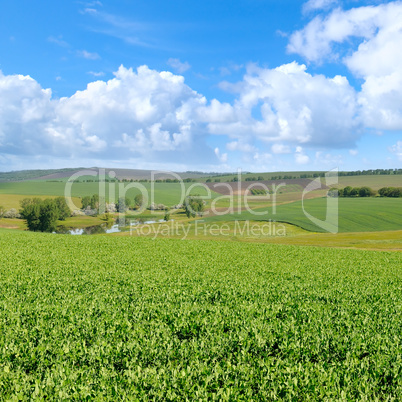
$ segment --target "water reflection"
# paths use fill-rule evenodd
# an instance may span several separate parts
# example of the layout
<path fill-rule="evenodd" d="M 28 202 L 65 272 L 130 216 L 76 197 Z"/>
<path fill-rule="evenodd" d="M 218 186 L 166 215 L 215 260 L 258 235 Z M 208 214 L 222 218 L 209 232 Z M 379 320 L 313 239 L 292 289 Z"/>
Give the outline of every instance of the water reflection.
<path fill-rule="evenodd" d="M 119 226 L 118 224 L 114 224 L 114 221 L 108 221 L 99 225 L 95 225 L 83 228 L 77 228 L 73 229 L 62 225 L 58 227 L 55 233 L 60 234 L 83 235 L 105 234 L 121 232 L 130 230 L 130 226 L 133 226 L 147 224 L 153 224 L 159 222 L 166 222 L 162 219 L 157 221 L 155 220 L 147 220 L 139 218 L 139 219 L 130 222 L 129 226 Z"/>

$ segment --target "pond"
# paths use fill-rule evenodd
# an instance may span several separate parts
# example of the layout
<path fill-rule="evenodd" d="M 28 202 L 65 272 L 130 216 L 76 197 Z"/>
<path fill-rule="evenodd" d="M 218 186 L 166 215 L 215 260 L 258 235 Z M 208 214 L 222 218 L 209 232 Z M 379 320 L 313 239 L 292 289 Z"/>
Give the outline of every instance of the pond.
<path fill-rule="evenodd" d="M 165 222 L 164 218 L 159 220 L 150 220 L 144 221 L 140 220 L 130 221 L 129 225 L 121 226 L 119 224 L 115 224 L 112 220 L 99 225 L 95 225 L 83 228 L 69 228 L 65 226 L 59 226 L 55 233 L 60 234 L 83 235 L 106 234 L 129 231 L 132 226 L 144 225 Z"/>

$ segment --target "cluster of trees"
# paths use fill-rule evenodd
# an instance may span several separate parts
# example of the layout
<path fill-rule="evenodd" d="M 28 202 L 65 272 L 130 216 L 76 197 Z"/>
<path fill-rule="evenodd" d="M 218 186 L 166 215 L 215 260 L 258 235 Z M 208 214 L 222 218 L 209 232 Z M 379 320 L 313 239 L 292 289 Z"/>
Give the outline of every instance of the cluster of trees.
<path fill-rule="evenodd" d="M 260 176 L 256 177 L 249 177 L 245 178 L 245 181 L 260 181 L 264 180 L 264 177 Z"/>
<path fill-rule="evenodd" d="M 320 172 L 322 173 L 313 173 L 311 174 L 307 173 L 303 173 L 299 175 L 277 175 L 271 176 L 267 179 L 262 176 L 259 176 L 247 177 L 243 180 L 245 181 L 253 181 L 274 180 L 286 180 L 302 178 L 310 178 L 325 177 L 325 172 Z M 239 180 L 238 176 L 236 176 L 228 180 L 230 182 L 238 182 Z"/>
<path fill-rule="evenodd" d="M 376 195 L 375 191 L 369 187 L 365 186 L 361 187 L 354 187 L 348 186 L 342 189 L 330 189 L 328 192 L 328 196 L 331 197 L 368 197 Z"/>
<path fill-rule="evenodd" d="M 20 204 L 21 206 L 20 213 L 23 219 L 25 219 L 29 230 L 33 231 L 52 232 L 56 230 L 58 220 L 65 220 L 71 213 L 71 212 L 66 202 L 64 197 L 58 197 L 53 199 L 27 198 L 23 199 Z"/>
<path fill-rule="evenodd" d="M 178 183 L 181 181 L 178 179 L 172 179 L 169 178 L 165 179 L 157 179 L 153 181 L 156 183 Z M 121 182 L 146 182 L 144 183 L 152 182 L 152 180 L 144 179 L 137 179 L 139 180 L 133 179 L 124 178 L 119 181 Z M 186 183 L 193 182 L 198 182 L 194 179 L 190 178 L 182 179 L 182 181 Z"/>
<path fill-rule="evenodd" d="M 100 199 L 98 194 L 95 194 L 91 196 L 85 196 L 81 198 L 82 209 L 86 209 L 89 207 L 94 210 L 96 210 L 100 207 L 99 206 Z"/>
<path fill-rule="evenodd" d="M 301 173 L 297 175 L 289 175 L 291 174 L 279 175 L 281 174 L 271 176 L 267 179 L 265 179 L 261 176 L 255 177 L 248 177 L 243 180 L 247 181 L 272 180 L 282 180 L 304 178 L 312 178 L 325 177 L 325 172 L 315 172 L 313 173 Z M 343 172 L 338 172 L 338 176 L 348 176 L 371 175 L 393 175 L 402 174 L 402 169 L 372 169 L 368 170 L 363 170 Z M 230 182 L 238 182 L 238 177 L 236 176 L 228 180 Z M 206 183 L 207 182 L 211 182 L 211 179 L 207 179 Z M 247 172 L 243 172 L 243 174 L 248 174 Z M 220 176 L 225 175 L 224 173 Z M 218 175 L 214 176 L 217 177 Z"/>
<path fill-rule="evenodd" d="M 185 200 L 184 207 L 185 213 L 188 218 L 198 216 L 202 216 L 205 208 L 205 203 L 203 199 L 198 195 L 195 195 L 191 196 L 187 196 Z"/>
<path fill-rule="evenodd" d="M 103 179 L 91 179 L 75 180 L 75 182 L 99 182 L 118 182 L 120 181 L 116 178 L 107 178 Z"/>
<path fill-rule="evenodd" d="M 397 198 L 398 197 L 402 197 L 402 187 L 384 187 L 380 189 L 379 188 L 378 192 L 380 196 L 385 197 L 393 197 Z"/>
<path fill-rule="evenodd" d="M 356 171 L 340 172 L 337 174 L 340 176 L 346 176 L 367 175 L 393 175 L 402 174 L 402 169 L 371 169 L 369 170 L 364 170 L 360 171 L 360 170 Z"/>
<path fill-rule="evenodd" d="M 128 209 L 132 208 L 136 209 L 141 208 L 144 202 L 143 195 L 139 194 L 134 197 L 134 202 L 128 197 L 120 197 L 117 203 L 116 204 L 116 211 L 119 212 L 124 212 Z"/>
<path fill-rule="evenodd" d="M 140 208 L 143 204 L 144 200 L 143 199 L 143 194 L 139 194 L 134 197 L 134 201 L 128 197 L 120 197 L 118 201 L 116 202 L 115 207 L 117 212 L 125 212 L 126 210 L 134 207 L 135 209 Z M 81 198 L 81 203 L 82 209 L 89 209 L 97 211 L 99 210 L 100 202 L 100 198 L 98 194 L 94 194 L 91 196 L 85 196 Z"/>
<path fill-rule="evenodd" d="M 369 187 L 365 186 L 361 187 L 354 187 L 348 186 L 340 190 L 334 189 L 329 190 L 328 195 L 334 197 L 334 196 L 345 197 L 368 197 L 377 195 L 375 191 Z M 402 197 L 402 187 L 384 187 L 378 190 L 378 194 L 383 197 Z"/>
<path fill-rule="evenodd" d="M 264 189 L 256 189 L 254 188 L 250 190 L 251 194 L 254 195 L 266 195 L 267 193 L 268 192 Z"/>
<path fill-rule="evenodd" d="M 207 180 L 206 178 L 206 183 L 209 183 L 213 181 L 211 180 L 213 179 L 209 178 Z M 215 184 L 216 183 L 218 183 L 222 180 L 218 179 L 214 179 Z"/>

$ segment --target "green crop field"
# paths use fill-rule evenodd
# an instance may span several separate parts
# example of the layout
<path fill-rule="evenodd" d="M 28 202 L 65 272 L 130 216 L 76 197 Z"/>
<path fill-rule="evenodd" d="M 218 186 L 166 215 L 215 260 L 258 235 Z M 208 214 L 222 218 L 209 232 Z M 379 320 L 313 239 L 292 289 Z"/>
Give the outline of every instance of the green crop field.
<path fill-rule="evenodd" d="M 362 198 L 358 197 L 356 198 L 339 198 L 339 232 L 360 232 L 394 230 L 402 230 L 402 199 L 398 198 L 395 199 L 391 198 L 373 197 Z M 269 204 L 264 208 L 258 208 L 254 210 L 259 213 L 267 210 L 268 214 L 258 216 L 248 211 L 243 211 L 239 214 L 232 214 L 206 217 L 205 221 L 252 220 L 271 220 L 293 224 L 310 231 L 314 231 L 323 232 L 324 230 L 317 226 L 307 218 L 303 212 L 301 201 L 277 205 L 275 215 L 273 212 L 273 207 Z M 308 213 L 321 220 L 325 220 L 327 201 L 327 197 L 321 198 L 309 199 L 304 202 L 304 208 Z"/>
<path fill-rule="evenodd" d="M 206 241 L 152 240 L 145 238 L 97 236 L 69 236 L 0 230 L 0 393 L 3 400 L 53 399 L 92 400 L 290 400 L 402 400 L 402 254 L 398 253 Z"/>
<path fill-rule="evenodd" d="M 107 201 L 111 200 L 110 194 L 114 195 L 117 201 L 120 189 L 122 189 L 120 193 L 124 195 L 124 189 L 127 189 L 126 195 L 133 199 L 136 195 L 140 193 L 140 188 L 144 188 L 149 195 L 154 194 L 154 203 L 162 203 L 169 206 L 179 203 L 182 192 L 181 184 L 177 183 L 117 183 L 77 182 L 72 185 L 72 196 L 76 198 L 86 196 L 91 196 L 100 192 L 99 188 L 102 187 Z M 2 198 L 10 202 L 10 195 L 31 196 L 64 196 L 66 182 L 30 181 L 25 182 L 14 182 L 0 183 L 0 205 L 2 205 Z M 184 187 L 186 191 L 188 190 L 193 194 L 199 194 L 204 196 L 208 195 L 206 187 L 202 184 L 190 183 L 184 183 Z M 19 207 L 19 200 L 13 204 L 14 209 Z M 212 198 L 218 195 L 212 191 Z M 150 198 L 149 202 L 153 201 Z"/>
<path fill-rule="evenodd" d="M 402 187 L 402 175 L 363 175 L 361 176 L 343 176 L 339 177 L 339 183 L 338 187 L 344 187 L 348 186 L 357 187 L 367 186 L 373 188 L 371 189 L 377 190 L 383 187 Z"/>

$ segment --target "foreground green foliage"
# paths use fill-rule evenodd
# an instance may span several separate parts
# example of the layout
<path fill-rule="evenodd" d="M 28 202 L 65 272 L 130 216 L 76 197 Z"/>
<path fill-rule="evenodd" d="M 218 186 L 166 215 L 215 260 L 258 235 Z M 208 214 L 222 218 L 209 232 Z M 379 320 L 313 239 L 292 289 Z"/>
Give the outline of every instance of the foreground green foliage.
<path fill-rule="evenodd" d="M 402 400 L 401 299 L 402 257 L 400 253 L 374 252 L 215 242 L 162 240 L 100 236 L 89 237 L 13 232 L 2 230 L 0 234 L 0 393 L 4 399 L 88 399 L 193 400 Z"/>

